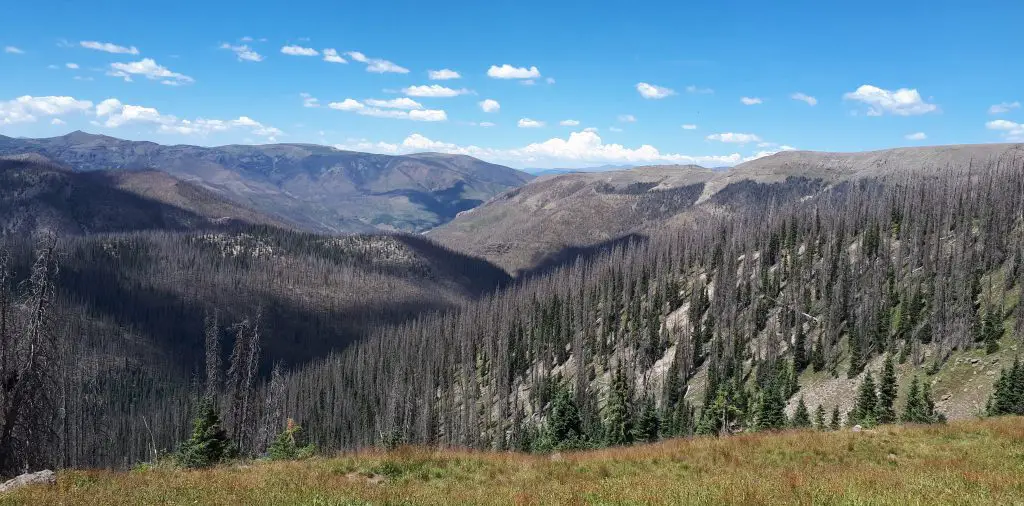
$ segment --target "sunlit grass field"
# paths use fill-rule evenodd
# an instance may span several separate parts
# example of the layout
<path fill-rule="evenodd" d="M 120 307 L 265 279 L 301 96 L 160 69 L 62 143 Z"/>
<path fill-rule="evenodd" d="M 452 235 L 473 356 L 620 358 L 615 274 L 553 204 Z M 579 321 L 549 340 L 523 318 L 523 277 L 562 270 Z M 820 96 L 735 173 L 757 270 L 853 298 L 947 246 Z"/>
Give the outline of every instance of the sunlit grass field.
<path fill-rule="evenodd" d="M 389 452 L 370 452 L 292 462 L 256 462 L 227 465 L 208 470 L 186 471 L 167 466 L 143 467 L 127 472 L 93 471 L 61 471 L 56 486 L 27 488 L 0 497 L 0 504 L 76 504 L 99 505 L 183 504 L 252 505 L 291 504 L 318 505 L 353 504 L 826 504 L 1024 504 L 1024 418 L 1008 417 L 931 426 L 888 426 L 858 433 L 801 431 L 749 434 L 720 439 L 708 438 L 683 439 L 624 448 L 540 456 L 534 455 L 407 448 Z"/>

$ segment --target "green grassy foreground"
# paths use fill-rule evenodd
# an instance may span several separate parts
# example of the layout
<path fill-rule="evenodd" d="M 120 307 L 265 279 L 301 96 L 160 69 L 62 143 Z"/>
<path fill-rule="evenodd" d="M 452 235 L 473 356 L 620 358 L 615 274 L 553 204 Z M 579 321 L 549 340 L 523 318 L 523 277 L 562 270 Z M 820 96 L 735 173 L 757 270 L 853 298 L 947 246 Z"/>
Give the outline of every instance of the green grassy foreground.
<path fill-rule="evenodd" d="M 175 504 L 259 505 L 282 504 L 332 505 L 337 504 L 824 504 L 1024 504 L 1024 418 L 1008 417 L 943 425 L 910 427 L 889 426 L 859 433 L 802 431 L 669 441 L 650 445 L 547 456 L 498 453 L 405 449 L 387 453 L 364 453 L 296 462 L 260 462 L 196 471 L 157 467 L 126 472 L 93 471 L 60 472 L 57 486 L 24 489 L 0 497 L 0 504 L 79 504 L 102 505 Z"/>

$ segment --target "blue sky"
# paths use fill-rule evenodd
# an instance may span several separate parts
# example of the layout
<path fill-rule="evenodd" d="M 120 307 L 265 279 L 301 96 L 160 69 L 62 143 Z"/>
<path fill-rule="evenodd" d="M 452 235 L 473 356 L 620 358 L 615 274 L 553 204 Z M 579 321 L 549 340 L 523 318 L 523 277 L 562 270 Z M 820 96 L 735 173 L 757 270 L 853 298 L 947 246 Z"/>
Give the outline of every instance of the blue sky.
<path fill-rule="evenodd" d="M 0 38 L 0 135 L 37 137 L 61 135 L 75 129 L 133 139 L 205 145 L 237 143 L 308 142 L 382 153 L 441 151 L 464 153 L 516 167 L 576 167 L 609 164 L 690 163 L 719 167 L 782 149 L 854 151 L 916 145 L 1024 141 L 1024 29 L 1024 1 L 935 2 L 750 2 L 315 2 L 173 2 L 173 8 L 132 2 L 8 2 L 4 9 L 7 20 Z"/>

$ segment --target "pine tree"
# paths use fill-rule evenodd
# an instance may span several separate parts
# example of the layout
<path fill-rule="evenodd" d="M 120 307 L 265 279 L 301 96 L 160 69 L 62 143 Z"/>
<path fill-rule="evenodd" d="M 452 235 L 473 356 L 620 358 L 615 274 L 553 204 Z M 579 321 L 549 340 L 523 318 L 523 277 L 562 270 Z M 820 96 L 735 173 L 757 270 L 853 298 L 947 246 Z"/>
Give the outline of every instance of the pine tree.
<path fill-rule="evenodd" d="M 840 411 L 838 405 L 835 405 L 832 412 L 829 428 L 834 431 L 838 431 L 842 426 L 841 416 Z"/>
<path fill-rule="evenodd" d="M 660 429 L 660 420 L 655 405 L 654 400 L 648 396 L 645 400 L 643 409 L 638 417 L 634 433 L 634 439 L 638 441 L 654 442 L 659 439 Z"/>
<path fill-rule="evenodd" d="M 811 422 L 810 415 L 802 395 L 799 399 L 792 421 L 791 426 L 797 428 L 807 428 L 812 426 Z"/>
<path fill-rule="evenodd" d="M 273 460 L 291 460 L 309 457 L 316 451 L 313 445 L 304 445 L 301 426 L 295 423 L 290 417 L 287 421 L 286 428 L 275 439 L 268 449 L 268 456 Z"/>
<path fill-rule="evenodd" d="M 806 335 L 803 328 L 803 325 L 798 323 L 797 330 L 793 352 L 793 359 L 795 371 L 799 373 L 803 372 L 806 368 L 808 364 L 808 360 L 806 346 Z"/>
<path fill-rule="evenodd" d="M 896 416 L 894 406 L 897 394 L 897 380 L 892 356 L 888 355 L 885 360 L 878 390 L 877 403 L 875 409 L 875 418 L 878 424 L 888 424 L 896 421 Z"/>
<path fill-rule="evenodd" d="M 908 392 L 901 421 L 905 423 L 921 423 L 922 413 L 921 391 L 918 377 L 914 376 L 911 382 Z"/>
<path fill-rule="evenodd" d="M 995 384 L 993 393 L 988 403 L 987 412 L 989 416 L 1012 415 L 1010 414 L 1024 415 L 1024 366 L 1017 357 L 1010 369 L 1004 369 Z"/>
<path fill-rule="evenodd" d="M 563 386 L 559 388 L 552 403 L 551 413 L 548 422 L 548 435 L 551 439 L 552 446 L 556 449 L 565 449 L 582 447 L 585 438 L 579 410 L 569 389 Z"/>
<path fill-rule="evenodd" d="M 606 443 L 612 446 L 629 444 L 633 442 L 632 420 L 630 410 L 630 394 L 626 376 L 623 372 L 620 364 L 614 377 L 609 399 L 606 435 Z"/>
<path fill-rule="evenodd" d="M 208 467 L 220 463 L 229 456 L 231 443 L 211 400 L 204 400 L 200 406 L 199 412 L 194 421 L 192 434 L 189 440 L 183 444 L 179 452 L 178 459 L 179 464 L 185 467 L 194 468 Z"/>
<path fill-rule="evenodd" d="M 784 410 L 785 406 L 785 401 L 779 388 L 776 381 L 769 385 L 766 389 L 762 391 L 756 419 L 758 429 L 763 430 L 770 430 L 784 428 L 787 422 Z"/>
<path fill-rule="evenodd" d="M 859 389 L 855 406 L 850 415 L 850 424 L 870 425 L 876 424 L 875 411 L 877 404 L 877 394 L 871 374 L 867 373 Z"/>
<path fill-rule="evenodd" d="M 815 412 L 814 426 L 819 430 L 827 430 L 825 419 L 825 410 L 823 406 L 819 404 Z"/>

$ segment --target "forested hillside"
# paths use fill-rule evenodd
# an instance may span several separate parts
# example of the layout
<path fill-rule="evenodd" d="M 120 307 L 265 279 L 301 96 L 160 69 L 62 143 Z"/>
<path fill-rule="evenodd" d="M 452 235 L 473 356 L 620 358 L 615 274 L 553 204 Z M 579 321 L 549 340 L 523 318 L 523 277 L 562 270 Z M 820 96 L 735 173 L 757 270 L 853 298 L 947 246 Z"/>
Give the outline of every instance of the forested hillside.
<path fill-rule="evenodd" d="M 706 220 L 648 242 L 618 247 L 611 253 L 526 282 L 460 310 L 377 332 L 373 339 L 284 379 L 285 411 L 309 427 L 311 436 L 324 447 L 356 447 L 394 441 L 489 448 L 531 448 L 559 412 L 579 410 L 579 423 L 561 433 L 583 441 L 612 444 L 665 434 L 715 433 L 781 426 L 787 401 L 791 413 L 804 390 L 830 393 L 808 408 L 836 414 L 840 423 L 854 423 L 875 413 L 857 413 L 856 391 L 868 370 L 877 372 L 885 355 L 898 365 L 899 377 L 881 378 L 889 397 L 886 418 L 906 407 L 907 386 L 918 377 L 917 403 L 923 387 L 939 399 L 936 407 L 961 417 L 982 413 L 995 376 L 988 376 L 984 391 L 963 388 L 962 380 L 947 374 L 965 353 L 992 354 L 981 362 L 1007 368 L 1022 336 L 1018 301 L 1024 253 L 1021 246 L 1024 206 L 1024 167 L 1021 159 L 927 172 L 913 171 L 843 183 L 802 202 L 751 201 L 745 212 Z"/>
<path fill-rule="evenodd" d="M 508 280 L 497 268 L 407 236 L 332 238 L 257 227 L 229 233 L 101 235 L 10 245 L 2 301 L 5 372 L 3 448 L 11 448 L 5 470 L 22 465 L 123 466 L 179 449 L 202 398 L 214 403 L 203 419 L 219 418 L 238 455 L 259 455 L 292 418 L 321 450 L 404 443 L 481 448 L 553 449 L 614 445 L 686 434 L 726 434 L 829 418 L 833 426 L 961 418 L 988 412 L 1014 412 L 1024 384 L 1015 372 L 1002 382 L 1008 411 L 987 406 L 999 370 L 1009 368 L 1021 344 L 1020 292 L 1024 261 L 1024 159 L 1003 159 L 931 171 L 909 170 L 811 188 L 802 176 L 766 182 L 742 181 L 717 191 L 740 204 L 643 241 L 621 243 L 604 252 L 494 290 Z"/>

